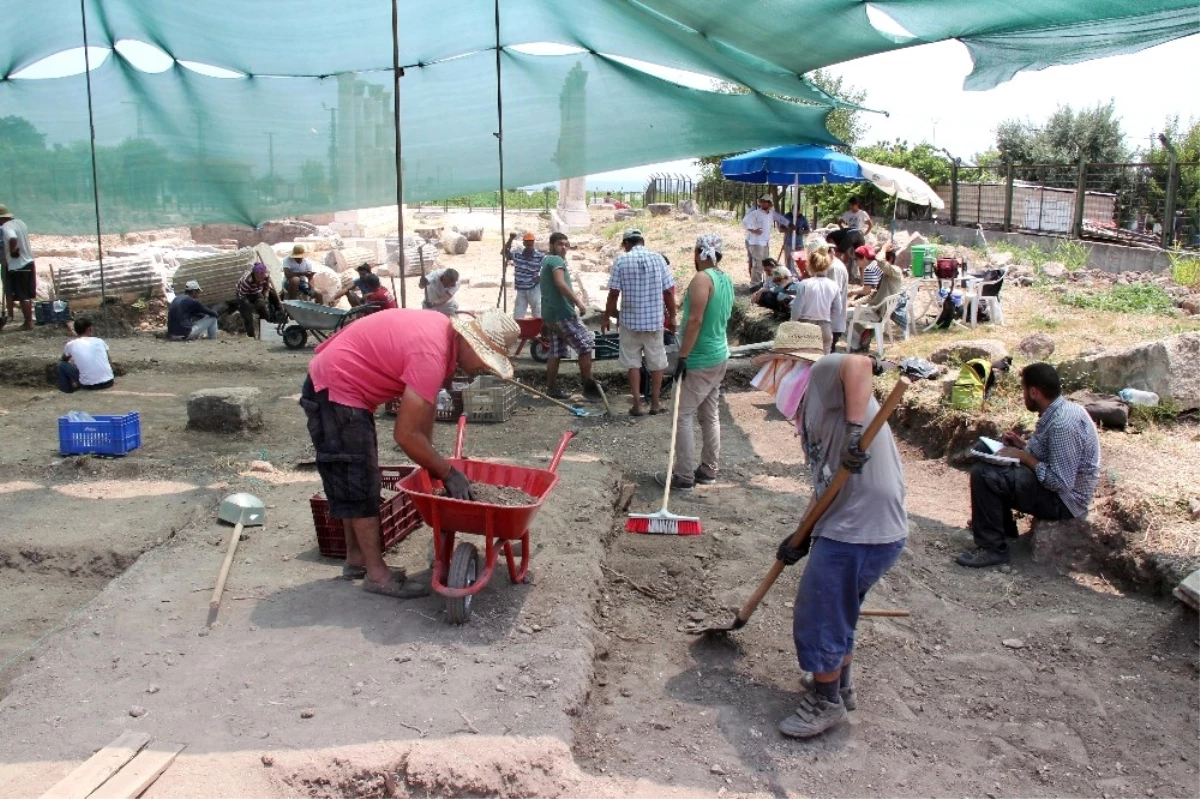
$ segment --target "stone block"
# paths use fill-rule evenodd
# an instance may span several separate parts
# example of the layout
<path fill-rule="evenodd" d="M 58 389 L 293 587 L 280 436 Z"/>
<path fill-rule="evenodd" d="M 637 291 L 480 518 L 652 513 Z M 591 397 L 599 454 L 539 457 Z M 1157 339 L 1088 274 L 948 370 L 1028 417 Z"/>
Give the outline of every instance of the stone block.
<path fill-rule="evenodd" d="M 1085 386 L 1100 391 L 1115 394 L 1125 387 L 1156 392 L 1160 397 L 1173 399 L 1183 411 L 1200 408 L 1200 332 L 1190 332 L 1122 349 L 1113 349 L 1067 361 L 1058 366 L 1060 374 L 1067 385 Z"/>
<path fill-rule="evenodd" d="M 1056 348 L 1054 339 L 1045 333 L 1034 333 L 1023 338 L 1018 345 L 1017 349 L 1019 354 L 1031 360 L 1040 361 L 1044 360 L 1053 354 Z"/>
<path fill-rule="evenodd" d="M 1097 426 L 1113 429 L 1124 430 L 1128 425 L 1129 406 L 1118 397 L 1114 395 L 1100 395 L 1084 390 L 1071 394 L 1068 398 L 1084 407 Z"/>
<path fill-rule="evenodd" d="M 969 360 L 977 358 L 985 358 L 992 362 L 1008 356 L 1007 348 L 1003 341 L 995 339 L 982 339 L 959 341 L 937 350 L 929 356 L 929 360 L 937 364 L 946 364 L 952 362 L 964 363 Z"/>
<path fill-rule="evenodd" d="M 673 204 L 669 203 L 649 203 L 647 208 L 651 216 L 667 216 L 672 214 L 674 210 Z"/>
<path fill-rule="evenodd" d="M 1094 547 L 1091 523 L 1085 517 L 1060 521 L 1035 519 L 1032 524 L 1032 540 L 1033 558 L 1034 562 L 1056 565 L 1069 566 L 1076 563 Z"/>
<path fill-rule="evenodd" d="M 189 429 L 211 432 L 238 432 L 261 429 L 264 425 L 261 404 L 261 391 L 252 387 L 229 387 L 198 390 L 189 396 L 187 407 Z"/>

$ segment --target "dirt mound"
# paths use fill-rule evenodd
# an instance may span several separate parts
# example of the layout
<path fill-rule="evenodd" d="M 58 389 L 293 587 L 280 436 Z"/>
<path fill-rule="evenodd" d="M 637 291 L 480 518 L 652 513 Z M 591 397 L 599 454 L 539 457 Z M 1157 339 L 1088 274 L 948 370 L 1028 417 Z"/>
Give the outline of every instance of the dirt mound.
<path fill-rule="evenodd" d="M 109 550 L 83 550 L 52 548 L 37 549 L 29 547 L 0 547 L 0 570 L 13 570 L 24 573 L 55 574 L 112 579 L 124 572 L 139 557 L 140 553 L 120 552 Z"/>

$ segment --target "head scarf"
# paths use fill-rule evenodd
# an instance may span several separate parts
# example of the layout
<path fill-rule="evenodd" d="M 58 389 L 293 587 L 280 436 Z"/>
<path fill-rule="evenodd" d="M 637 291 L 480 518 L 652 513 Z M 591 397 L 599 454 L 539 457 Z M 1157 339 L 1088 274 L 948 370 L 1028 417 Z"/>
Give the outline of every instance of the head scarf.
<path fill-rule="evenodd" d="M 695 247 L 700 251 L 700 259 L 717 263 L 717 254 L 722 252 L 722 240 L 720 236 L 714 233 L 708 233 L 702 235 L 697 238 Z"/>

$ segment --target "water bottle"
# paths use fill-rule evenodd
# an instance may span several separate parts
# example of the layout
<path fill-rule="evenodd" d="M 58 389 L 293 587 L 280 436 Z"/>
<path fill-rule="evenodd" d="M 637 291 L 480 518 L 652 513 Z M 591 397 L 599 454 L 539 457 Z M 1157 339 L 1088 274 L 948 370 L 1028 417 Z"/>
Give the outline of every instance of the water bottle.
<path fill-rule="evenodd" d="M 95 418 L 91 415 L 85 412 L 74 410 L 68 412 L 67 417 L 69 422 L 94 422 Z"/>
<path fill-rule="evenodd" d="M 436 410 L 440 413 L 451 413 L 453 410 L 453 400 L 451 394 L 444 388 L 439 390 L 436 400 Z"/>
<path fill-rule="evenodd" d="M 1159 396 L 1153 392 L 1139 390 L 1127 387 L 1121 390 L 1117 395 L 1125 402 L 1132 405 L 1157 406 L 1160 400 Z"/>

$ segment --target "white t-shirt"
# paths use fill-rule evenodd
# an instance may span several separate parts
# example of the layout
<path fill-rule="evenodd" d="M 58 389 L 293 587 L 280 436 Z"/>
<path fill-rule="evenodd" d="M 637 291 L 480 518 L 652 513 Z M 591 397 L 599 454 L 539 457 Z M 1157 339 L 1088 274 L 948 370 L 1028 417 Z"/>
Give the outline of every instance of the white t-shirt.
<path fill-rule="evenodd" d="M 756 206 L 745 215 L 742 225 L 747 230 L 746 237 L 746 242 L 751 245 L 760 246 L 770 246 L 771 229 L 773 222 L 773 211 L 764 211 Z M 761 230 L 757 234 L 750 232 L 755 229 Z"/>
<path fill-rule="evenodd" d="M 314 266 L 308 259 L 304 258 L 297 260 L 291 256 L 284 260 L 282 265 L 285 270 L 289 270 L 296 275 L 310 275 L 314 273 Z"/>
<path fill-rule="evenodd" d="M 65 343 L 64 353 L 68 355 L 80 373 L 79 381 L 82 386 L 89 386 L 104 383 L 114 379 L 114 375 L 108 356 L 109 348 L 105 341 L 94 336 L 84 336 Z"/>
<path fill-rule="evenodd" d="M 3 252 L 0 256 L 0 262 L 4 263 L 10 271 L 18 271 L 29 267 L 34 261 L 28 238 L 27 227 L 20 219 L 11 219 L 0 226 L 0 230 L 3 248 Z M 18 245 L 18 255 L 14 256 L 10 254 L 11 240 L 16 240 Z"/>
<path fill-rule="evenodd" d="M 431 307 L 436 307 L 444 305 L 457 293 L 460 284 L 456 283 L 448 288 L 442 284 L 441 278 L 445 271 L 444 268 L 430 272 L 427 276 L 428 284 L 425 290 L 426 303 Z"/>
<path fill-rule="evenodd" d="M 861 209 L 857 211 L 847 211 L 839 218 L 845 222 L 848 228 L 865 231 L 870 221 L 870 215 L 865 211 Z"/>

